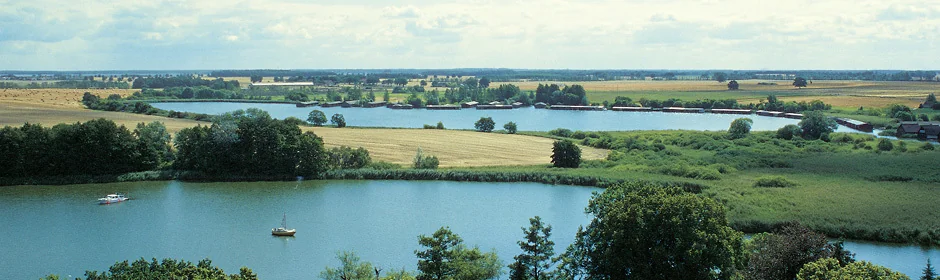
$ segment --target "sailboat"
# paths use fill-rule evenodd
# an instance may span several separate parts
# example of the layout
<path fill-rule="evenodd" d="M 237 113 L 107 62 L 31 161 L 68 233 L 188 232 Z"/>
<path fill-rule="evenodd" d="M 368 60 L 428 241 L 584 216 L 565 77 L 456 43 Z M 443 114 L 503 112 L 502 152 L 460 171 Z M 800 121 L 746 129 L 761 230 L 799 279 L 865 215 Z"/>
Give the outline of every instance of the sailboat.
<path fill-rule="evenodd" d="M 289 229 L 287 228 L 286 219 L 286 213 L 285 213 L 282 219 L 281 227 L 275 228 L 272 229 L 272 235 L 279 236 L 294 236 L 297 230 L 293 229 Z"/>

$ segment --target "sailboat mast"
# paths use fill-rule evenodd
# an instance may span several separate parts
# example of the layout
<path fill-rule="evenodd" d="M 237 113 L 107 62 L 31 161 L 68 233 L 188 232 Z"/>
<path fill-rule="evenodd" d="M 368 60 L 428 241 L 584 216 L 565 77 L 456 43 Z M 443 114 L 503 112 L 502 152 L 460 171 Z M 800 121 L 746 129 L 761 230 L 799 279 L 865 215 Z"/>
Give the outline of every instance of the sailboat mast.
<path fill-rule="evenodd" d="M 284 213 L 282 220 L 282 225 L 281 223 L 282 228 L 287 228 L 286 223 L 286 213 Z"/>

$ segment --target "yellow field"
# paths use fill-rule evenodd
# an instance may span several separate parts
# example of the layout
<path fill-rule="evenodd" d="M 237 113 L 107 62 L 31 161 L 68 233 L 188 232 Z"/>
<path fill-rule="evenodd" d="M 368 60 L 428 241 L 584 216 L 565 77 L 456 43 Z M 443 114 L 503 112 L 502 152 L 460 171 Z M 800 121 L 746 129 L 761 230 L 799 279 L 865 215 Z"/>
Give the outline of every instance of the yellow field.
<path fill-rule="evenodd" d="M 304 127 L 303 130 L 311 130 L 323 138 L 328 147 L 348 146 L 367 148 L 373 159 L 406 165 L 410 165 L 419 146 L 425 154 L 437 156 L 442 167 L 497 166 L 549 164 L 553 140 L 539 137 L 451 130 L 322 128 Z M 0 90 L 0 126 L 20 126 L 27 122 L 40 124 L 50 127 L 56 124 L 82 122 L 99 118 L 106 118 L 132 129 L 140 122 L 161 121 L 172 134 L 182 129 L 208 123 L 195 121 L 125 113 L 97 111 L 84 109 L 80 102 L 84 90 L 43 89 L 39 90 Z M 608 151 L 582 146 L 583 159 L 600 159 L 606 157 Z M 124 95 L 131 94 L 133 90 L 86 90 L 104 97 L 115 93 Z"/>

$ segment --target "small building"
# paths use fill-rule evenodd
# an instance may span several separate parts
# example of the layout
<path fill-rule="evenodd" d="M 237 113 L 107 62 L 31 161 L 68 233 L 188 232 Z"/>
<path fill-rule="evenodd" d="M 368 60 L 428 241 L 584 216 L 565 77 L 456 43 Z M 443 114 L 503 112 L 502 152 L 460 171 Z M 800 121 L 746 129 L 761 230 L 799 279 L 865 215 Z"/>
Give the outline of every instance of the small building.
<path fill-rule="evenodd" d="M 524 104 L 520 102 L 515 102 L 510 105 L 514 108 L 518 108 L 523 107 Z"/>
<path fill-rule="evenodd" d="M 550 107 L 549 108 L 549 109 L 554 110 L 564 110 L 585 111 L 602 111 L 606 110 L 606 108 L 602 106 L 585 106 L 565 105 L 554 105 Z"/>
<path fill-rule="evenodd" d="M 901 137 L 905 135 L 917 135 L 917 138 L 923 140 L 930 140 L 937 141 L 940 136 L 940 122 L 901 122 L 896 132 L 896 136 Z"/>
<path fill-rule="evenodd" d="M 431 110 L 459 110 L 460 108 L 460 106 L 454 105 L 428 105 L 427 104 L 426 109 Z"/>
<path fill-rule="evenodd" d="M 936 102 L 932 101 L 926 101 L 918 106 L 920 107 L 918 108 L 924 108 L 929 109 L 933 108 L 936 104 Z"/>
<path fill-rule="evenodd" d="M 862 131 L 870 132 L 873 130 L 873 126 L 869 123 L 847 118 L 835 118 L 836 122 L 841 125 L 854 129 Z"/>
<path fill-rule="evenodd" d="M 612 107 L 611 110 L 614 111 L 624 111 L 639 112 L 643 112 L 652 111 L 652 107 Z"/>
<path fill-rule="evenodd" d="M 752 111 L 748 109 L 711 109 L 710 111 L 711 113 L 720 114 L 741 114 L 745 115 L 752 114 Z"/>
<path fill-rule="evenodd" d="M 684 113 L 703 113 L 705 112 L 704 108 L 693 108 L 673 107 L 666 107 L 662 109 L 663 112 Z"/>
<path fill-rule="evenodd" d="M 513 109 L 513 106 L 511 105 L 477 105 L 475 108 L 479 110 L 483 110 L 502 109 Z"/>
<path fill-rule="evenodd" d="M 320 104 L 321 107 L 336 107 L 340 106 L 345 102 L 339 101 L 335 101 L 333 102 L 329 102 Z"/>
<path fill-rule="evenodd" d="M 476 106 L 480 104 L 479 103 L 475 101 L 469 101 L 471 102 L 466 102 L 461 105 L 464 108 L 471 108 Z"/>
<path fill-rule="evenodd" d="M 801 119 L 803 118 L 803 114 L 793 113 L 785 113 L 783 116 L 783 117 L 793 119 Z"/>
<path fill-rule="evenodd" d="M 492 105 L 499 105 L 502 103 L 498 101 L 493 101 L 487 104 Z"/>
<path fill-rule="evenodd" d="M 320 103 L 317 101 L 311 101 L 307 102 L 302 102 L 296 103 L 296 107 L 310 107 L 318 105 Z"/>
<path fill-rule="evenodd" d="M 368 108 L 374 108 L 386 106 L 387 102 L 383 101 L 379 101 L 375 102 L 370 102 L 364 105 L 366 106 L 363 107 Z"/>
<path fill-rule="evenodd" d="M 539 102 L 534 104 L 534 107 L 538 109 L 543 109 L 547 107 L 547 104 L 543 102 Z"/>
<path fill-rule="evenodd" d="M 409 104 L 403 104 L 399 103 L 391 106 L 391 109 L 413 109 L 413 105 Z"/>
<path fill-rule="evenodd" d="M 346 101 L 341 104 L 341 107 L 345 108 L 354 107 L 360 107 L 360 101 L 358 100 L 349 100 L 351 101 Z"/>
<path fill-rule="evenodd" d="M 776 117 L 780 117 L 784 115 L 784 112 L 776 111 L 771 111 L 759 110 L 755 112 L 757 115 L 766 116 Z"/>

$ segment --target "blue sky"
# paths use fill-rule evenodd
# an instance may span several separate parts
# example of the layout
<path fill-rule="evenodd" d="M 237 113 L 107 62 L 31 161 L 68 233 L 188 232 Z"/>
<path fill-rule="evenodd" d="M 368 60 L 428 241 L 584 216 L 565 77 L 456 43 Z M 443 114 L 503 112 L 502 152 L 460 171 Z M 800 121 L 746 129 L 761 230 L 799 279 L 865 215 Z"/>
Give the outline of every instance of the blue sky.
<path fill-rule="evenodd" d="M 0 70 L 127 70 L 301 68 L 448 68 L 481 67 L 583 69 L 940 69 L 940 1 L 810 1 L 721 1 L 713 0 L 691 1 L 657 0 L 621 1 L 592 0 L 582 1 L 406 1 L 297 1 L 168 1 L 82 0 L 78 1 L 0 0 Z"/>

